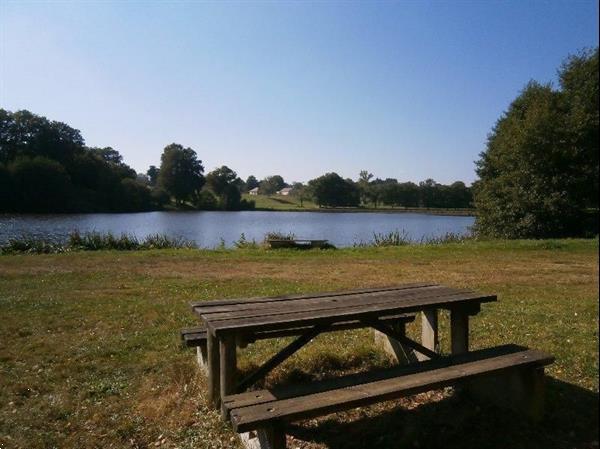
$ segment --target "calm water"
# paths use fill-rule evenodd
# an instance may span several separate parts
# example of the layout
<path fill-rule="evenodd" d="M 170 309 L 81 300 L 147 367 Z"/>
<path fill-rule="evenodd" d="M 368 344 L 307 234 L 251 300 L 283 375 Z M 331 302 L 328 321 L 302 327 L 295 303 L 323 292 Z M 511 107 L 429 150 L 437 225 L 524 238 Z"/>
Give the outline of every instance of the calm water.
<path fill-rule="evenodd" d="M 267 232 L 276 231 L 295 234 L 297 238 L 327 239 L 336 246 L 350 246 L 356 242 L 372 240 L 373 233 L 403 230 L 415 241 L 425 237 L 439 236 L 450 232 L 464 234 L 473 223 L 474 217 L 441 216 L 407 213 L 340 213 L 310 212 L 246 212 L 159 212 L 116 214 L 13 215 L 0 215 L 0 244 L 11 238 L 26 235 L 57 241 L 65 240 L 69 233 L 75 230 L 82 232 L 92 231 L 133 234 L 139 238 L 152 234 L 160 233 L 192 240 L 202 247 L 216 247 L 222 238 L 229 247 L 243 232 L 247 239 L 261 241 Z"/>

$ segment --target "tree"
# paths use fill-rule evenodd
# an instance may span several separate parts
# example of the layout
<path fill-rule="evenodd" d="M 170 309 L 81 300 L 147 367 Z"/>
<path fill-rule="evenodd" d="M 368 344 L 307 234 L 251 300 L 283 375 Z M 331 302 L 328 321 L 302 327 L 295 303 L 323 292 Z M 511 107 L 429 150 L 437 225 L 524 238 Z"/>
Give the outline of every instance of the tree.
<path fill-rule="evenodd" d="M 359 190 L 355 183 L 351 180 L 342 178 L 336 173 L 328 173 L 309 182 L 309 187 L 316 203 L 320 206 L 338 207 L 342 206 L 351 207 L 355 207 L 359 205 L 360 201 L 360 195 Z"/>
<path fill-rule="evenodd" d="M 237 176 L 236 172 L 226 166 L 222 166 L 207 174 L 206 179 L 206 185 L 219 197 L 221 208 L 227 210 L 234 210 L 239 209 L 240 205 L 241 197 L 239 182 L 240 180 Z"/>
<path fill-rule="evenodd" d="M 574 162 L 580 169 L 577 180 L 579 193 L 583 196 L 588 207 L 598 208 L 599 174 L 599 117 L 598 48 L 594 51 L 586 51 L 568 58 L 561 67 L 559 75 L 561 90 L 567 109 L 566 113 L 570 134 Z"/>
<path fill-rule="evenodd" d="M 2 164 L 0 162 L 0 211 L 12 211 L 14 208 L 14 198 L 13 198 L 15 190 L 13 186 L 12 176 L 8 169 Z"/>
<path fill-rule="evenodd" d="M 287 186 L 283 178 L 279 175 L 274 175 L 266 178 L 261 181 L 259 186 L 261 193 L 268 195 L 273 194 Z"/>
<path fill-rule="evenodd" d="M 174 143 L 169 145 L 165 148 L 161 157 L 161 165 L 159 171 L 158 182 L 159 186 L 173 196 L 179 205 L 184 201 L 196 198 L 205 181 L 203 174 L 204 168 L 201 161 L 197 159 L 197 155 L 195 151 L 190 148 L 185 148 L 179 144 Z"/>
<path fill-rule="evenodd" d="M 430 208 L 433 207 L 442 207 L 443 202 L 441 200 L 440 189 L 441 185 L 434 180 L 430 178 L 426 180 L 419 183 L 420 197 L 420 202 L 422 207 Z"/>
<path fill-rule="evenodd" d="M 15 205 L 18 210 L 24 212 L 60 212 L 69 210 L 71 181 L 68 174 L 62 165 L 56 161 L 42 157 L 29 158 L 22 157 L 8 165 L 11 176 L 16 198 Z"/>
<path fill-rule="evenodd" d="M 357 184 L 360 194 L 361 201 L 364 205 L 371 199 L 372 195 L 371 189 L 369 184 L 374 175 L 367 170 L 361 170 L 359 173 L 359 178 Z"/>
<path fill-rule="evenodd" d="M 294 182 L 292 185 L 292 189 L 290 193 L 293 196 L 299 199 L 300 201 L 300 207 L 303 207 L 303 202 L 307 197 L 307 191 L 306 186 L 300 182 Z"/>
<path fill-rule="evenodd" d="M 477 162 L 477 173 L 481 179 L 475 184 L 475 201 L 478 212 L 475 228 L 480 234 L 508 238 L 543 238 L 579 235 L 585 231 L 586 208 L 598 198 L 598 190 L 598 53 L 597 49 L 594 53 L 583 53 L 567 61 L 559 73 L 562 91 L 556 91 L 549 85 L 530 82 L 497 122 L 488 138 L 487 147 Z"/>
<path fill-rule="evenodd" d="M 98 148 L 93 148 L 88 149 L 105 161 L 114 164 L 118 165 L 123 163 L 123 159 L 120 153 L 116 150 L 111 147 Z"/>
<path fill-rule="evenodd" d="M 74 156 L 84 151 L 84 141 L 79 131 L 61 122 L 50 121 L 44 117 L 38 116 L 28 111 L 23 110 L 12 113 L 0 108 L 0 162 L 8 163 L 19 157 L 25 157 L 34 158 L 38 156 L 43 157 L 60 162 L 63 166 L 67 166 Z"/>
<path fill-rule="evenodd" d="M 160 170 L 155 166 L 151 165 L 147 171 L 146 174 L 147 175 L 149 180 L 149 184 L 153 187 L 157 186 L 157 183 Z"/>
<path fill-rule="evenodd" d="M 122 178 L 120 184 L 118 201 L 119 203 L 116 209 L 123 211 L 141 211 L 148 210 L 152 207 L 153 201 L 150 189 L 146 186 L 136 180 L 129 178 Z"/>
<path fill-rule="evenodd" d="M 229 185 L 234 184 L 237 178 L 237 173 L 225 165 L 212 171 L 206 175 L 206 184 L 214 193 L 218 195 L 222 195 L 226 190 Z"/>
<path fill-rule="evenodd" d="M 450 185 L 445 187 L 446 194 L 445 203 L 444 207 L 451 208 L 467 208 L 472 207 L 473 197 L 471 189 L 465 185 L 463 181 L 456 181 Z"/>
<path fill-rule="evenodd" d="M 256 177 L 252 175 L 251 175 L 247 177 L 246 184 L 245 186 L 247 191 L 249 191 L 257 187 L 259 187 L 259 183 Z"/>

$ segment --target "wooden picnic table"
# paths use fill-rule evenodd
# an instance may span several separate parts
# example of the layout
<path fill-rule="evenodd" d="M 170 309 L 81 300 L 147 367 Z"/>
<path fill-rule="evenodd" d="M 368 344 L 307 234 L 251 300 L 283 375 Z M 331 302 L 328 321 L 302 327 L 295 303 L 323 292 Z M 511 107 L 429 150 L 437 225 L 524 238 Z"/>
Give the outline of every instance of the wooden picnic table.
<path fill-rule="evenodd" d="M 199 316 L 207 330 L 207 366 L 210 401 L 218 407 L 222 398 L 246 390 L 319 334 L 344 328 L 371 327 L 420 355 L 421 359 L 432 359 L 438 357 L 438 309 L 450 310 L 451 322 L 451 348 L 453 355 L 468 352 L 469 317 L 479 312 L 481 303 L 495 301 L 497 296 L 478 293 L 471 290 L 452 288 L 433 283 L 414 283 L 399 286 L 301 295 L 208 301 L 192 304 L 193 311 Z M 299 336 L 250 375 L 238 382 L 237 377 L 236 347 L 260 338 L 271 338 L 294 334 Z M 402 316 L 417 312 L 422 313 L 422 337 L 420 343 L 408 338 L 403 327 L 389 325 L 389 317 L 398 317 L 398 322 L 403 323 Z"/>

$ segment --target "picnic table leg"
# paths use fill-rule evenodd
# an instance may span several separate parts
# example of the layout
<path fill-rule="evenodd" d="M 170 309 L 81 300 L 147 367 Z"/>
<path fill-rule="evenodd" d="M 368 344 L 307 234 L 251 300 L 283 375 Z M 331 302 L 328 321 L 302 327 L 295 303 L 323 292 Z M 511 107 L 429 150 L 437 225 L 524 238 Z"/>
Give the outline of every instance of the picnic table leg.
<path fill-rule="evenodd" d="M 214 335 L 213 336 L 210 331 L 207 334 L 207 360 L 208 382 L 208 398 L 210 403 L 217 409 L 220 405 L 220 367 L 219 346 L 218 341 Z"/>
<path fill-rule="evenodd" d="M 438 320 L 438 309 L 431 309 L 422 311 L 422 331 L 421 342 L 423 346 L 435 352 L 439 352 Z M 428 360 L 429 358 L 420 354 L 417 354 L 419 360 Z"/>
<path fill-rule="evenodd" d="M 463 308 L 458 308 L 456 309 L 452 309 L 450 313 L 451 323 L 451 352 L 453 355 L 465 353 L 469 351 L 469 316 L 468 311 Z"/>
<path fill-rule="evenodd" d="M 227 335 L 219 340 L 220 358 L 220 395 L 221 401 L 225 396 L 236 393 L 236 373 L 237 369 L 236 346 L 236 340 L 234 335 Z M 222 408 L 222 414 L 225 419 L 227 418 L 227 412 L 225 408 Z"/>

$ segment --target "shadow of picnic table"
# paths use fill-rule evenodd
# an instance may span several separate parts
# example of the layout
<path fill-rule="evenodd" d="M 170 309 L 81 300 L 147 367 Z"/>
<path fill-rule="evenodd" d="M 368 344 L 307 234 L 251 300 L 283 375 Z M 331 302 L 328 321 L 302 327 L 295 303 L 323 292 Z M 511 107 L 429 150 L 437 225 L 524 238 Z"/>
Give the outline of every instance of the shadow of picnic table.
<path fill-rule="evenodd" d="M 400 407 L 356 419 L 345 420 L 345 414 L 331 415 L 317 422 L 290 424 L 287 434 L 306 443 L 316 443 L 332 449 L 364 448 L 375 449 L 402 448 L 452 448 L 469 449 L 494 448 L 511 449 L 526 448 L 563 449 L 567 448 L 588 449 L 598 448 L 598 393 L 547 376 L 546 383 L 546 401 L 545 416 L 542 422 L 536 424 L 520 417 L 513 412 L 480 403 L 463 394 L 457 394 L 435 403 L 427 403 L 411 410 Z"/>

